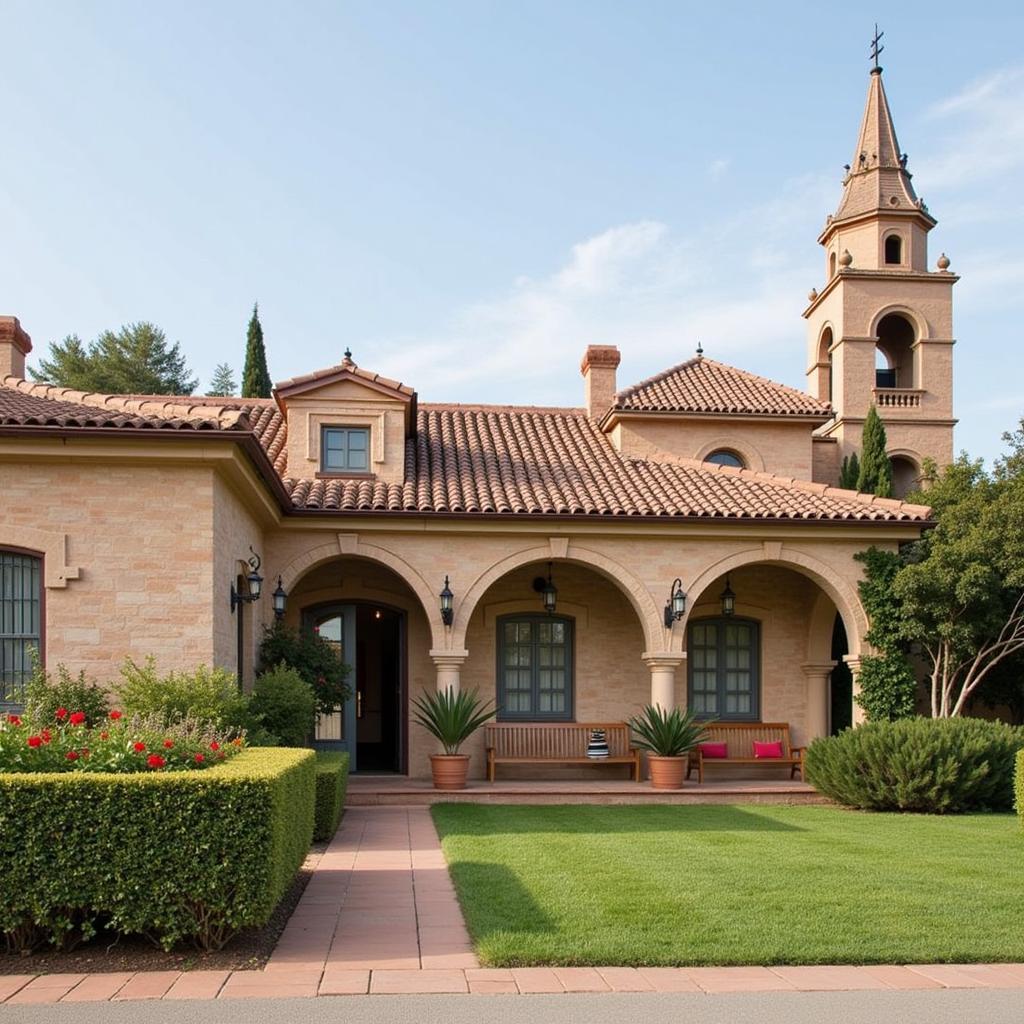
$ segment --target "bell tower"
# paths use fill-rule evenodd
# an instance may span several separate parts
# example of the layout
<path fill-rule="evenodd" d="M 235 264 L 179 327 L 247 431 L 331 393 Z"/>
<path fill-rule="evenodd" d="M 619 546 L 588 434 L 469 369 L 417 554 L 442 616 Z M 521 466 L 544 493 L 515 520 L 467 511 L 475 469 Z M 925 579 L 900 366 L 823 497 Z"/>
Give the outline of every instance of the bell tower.
<path fill-rule="evenodd" d="M 836 416 L 817 432 L 820 437 L 834 439 L 833 458 L 821 461 L 814 478 L 835 484 L 842 458 L 860 450 L 862 426 L 872 403 L 885 423 L 896 497 L 919 486 L 925 458 L 944 466 L 953 459 L 952 370 L 952 286 L 959 278 L 951 272 L 945 253 L 938 258 L 935 270 L 928 271 L 928 234 L 937 223 L 914 191 L 906 157 L 898 143 L 878 61 L 880 34 L 876 33 L 867 99 L 852 163 L 846 166 L 842 195 L 836 212 L 828 217 L 818 241 L 825 251 L 825 284 L 811 292 L 803 315 L 808 325 L 808 391 L 817 397 L 831 402 Z"/>

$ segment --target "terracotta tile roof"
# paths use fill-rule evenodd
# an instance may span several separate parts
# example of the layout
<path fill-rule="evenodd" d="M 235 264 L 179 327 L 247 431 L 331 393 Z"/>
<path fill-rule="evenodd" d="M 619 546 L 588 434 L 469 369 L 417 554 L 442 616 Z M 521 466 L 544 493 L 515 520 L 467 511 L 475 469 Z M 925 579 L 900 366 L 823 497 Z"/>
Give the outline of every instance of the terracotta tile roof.
<path fill-rule="evenodd" d="M 348 376 L 355 377 L 384 390 L 391 391 L 406 399 L 415 397 L 414 389 L 402 383 L 356 366 L 347 353 L 345 359 L 339 364 L 277 383 L 274 387 L 274 394 L 286 394 L 304 390 L 309 387 Z"/>
<path fill-rule="evenodd" d="M 106 396 L 73 391 L 7 377 L 0 381 L 0 426 L 85 428 L 90 427 L 230 432 L 234 438 L 256 438 L 294 510 L 310 512 L 502 515 L 570 515 L 613 518 L 649 517 L 776 521 L 921 523 L 928 520 L 930 509 L 816 484 L 684 459 L 659 462 L 622 457 L 584 410 L 504 406 L 421 405 L 417 414 L 417 433 L 406 441 L 404 483 L 388 484 L 374 480 L 298 480 L 287 476 L 287 424 L 273 399 L 207 398 L 187 396 Z"/>
<path fill-rule="evenodd" d="M 404 483 L 388 484 L 370 479 L 301 480 L 285 477 L 284 484 L 296 509 L 324 511 L 551 515 L 776 520 L 919 522 L 928 520 L 928 508 L 745 470 L 714 466 L 693 460 L 658 462 L 624 458 L 613 448 L 606 434 L 581 410 L 490 406 L 420 405 L 417 436 L 407 442 Z"/>
<path fill-rule="evenodd" d="M 698 356 L 617 393 L 613 410 L 627 412 L 714 413 L 736 415 L 763 415 L 805 417 L 826 420 L 831 414 L 830 406 L 801 391 L 702 356 Z"/>

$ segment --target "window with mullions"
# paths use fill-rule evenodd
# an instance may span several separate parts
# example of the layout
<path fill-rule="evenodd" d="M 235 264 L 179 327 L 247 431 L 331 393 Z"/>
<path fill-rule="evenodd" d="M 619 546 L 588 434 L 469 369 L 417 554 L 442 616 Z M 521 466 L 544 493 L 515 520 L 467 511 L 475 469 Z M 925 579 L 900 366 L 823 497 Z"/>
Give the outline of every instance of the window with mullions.
<path fill-rule="evenodd" d="M 41 558 L 23 553 L 0 550 L 0 705 L 21 705 L 24 701 L 24 690 L 32 672 L 32 651 L 39 651 L 41 631 Z"/>
<path fill-rule="evenodd" d="M 546 615 L 501 617 L 498 621 L 498 661 L 497 668 L 499 719 L 504 720 L 573 720 L 573 624 L 571 619 Z"/>
<path fill-rule="evenodd" d="M 690 625 L 687 660 L 689 671 L 688 707 L 701 717 L 723 720 L 758 720 L 760 712 L 759 695 L 760 632 L 758 623 L 751 620 L 723 617 L 695 621 Z"/>
<path fill-rule="evenodd" d="M 323 472 L 369 472 L 369 428 L 333 427 L 324 427 L 322 431 L 321 468 Z"/>

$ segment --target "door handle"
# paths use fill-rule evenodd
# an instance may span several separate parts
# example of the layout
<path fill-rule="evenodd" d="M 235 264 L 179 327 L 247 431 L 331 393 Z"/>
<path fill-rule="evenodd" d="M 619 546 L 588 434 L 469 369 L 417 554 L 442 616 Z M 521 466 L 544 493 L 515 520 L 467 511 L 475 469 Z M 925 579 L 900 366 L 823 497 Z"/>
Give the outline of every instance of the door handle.
<path fill-rule="evenodd" d="M 362 697 L 363 699 L 362 691 L 357 691 L 356 697 L 357 701 L 357 718 L 361 719 L 363 717 L 362 704 Z"/>

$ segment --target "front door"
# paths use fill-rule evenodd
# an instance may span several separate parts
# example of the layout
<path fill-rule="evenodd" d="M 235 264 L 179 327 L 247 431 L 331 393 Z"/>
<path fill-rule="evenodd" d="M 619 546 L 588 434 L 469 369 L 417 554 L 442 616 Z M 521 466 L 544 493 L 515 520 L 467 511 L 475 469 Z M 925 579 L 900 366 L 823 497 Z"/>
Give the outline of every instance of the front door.
<path fill-rule="evenodd" d="M 304 613 L 304 628 L 314 631 L 337 650 L 338 659 L 349 666 L 347 681 L 351 694 L 345 704 L 335 714 L 322 716 L 318 719 L 315 737 L 317 747 L 347 751 L 350 757 L 350 771 L 356 771 L 358 755 L 356 736 L 357 730 L 357 698 L 355 681 L 358 673 L 356 632 L 357 626 L 357 611 L 355 605 L 322 606 Z"/>

